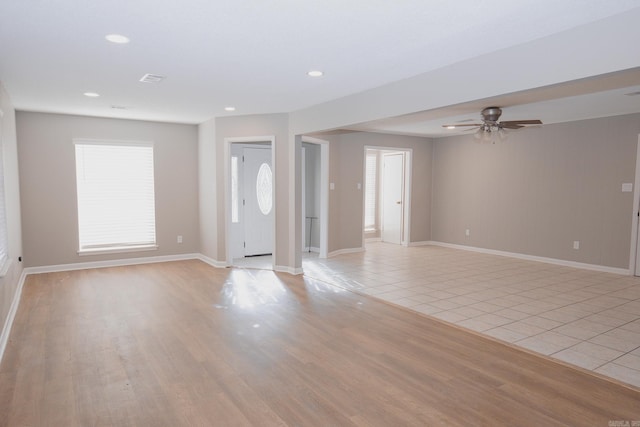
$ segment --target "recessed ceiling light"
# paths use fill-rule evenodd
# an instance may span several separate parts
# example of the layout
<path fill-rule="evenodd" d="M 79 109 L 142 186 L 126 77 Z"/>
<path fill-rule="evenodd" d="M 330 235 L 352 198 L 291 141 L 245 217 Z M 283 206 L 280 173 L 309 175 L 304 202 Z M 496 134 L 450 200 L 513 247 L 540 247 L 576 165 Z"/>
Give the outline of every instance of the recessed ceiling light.
<path fill-rule="evenodd" d="M 231 106 L 228 106 L 224 108 L 226 110 L 224 111 L 228 111 L 231 112 L 236 110 L 236 108 Z"/>
<path fill-rule="evenodd" d="M 447 126 L 447 129 L 453 129 L 457 128 L 453 125 L 449 125 L 451 126 Z"/>
<path fill-rule="evenodd" d="M 317 70 L 312 70 L 307 73 L 308 76 L 313 77 L 320 77 L 324 75 L 325 74 L 321 71 Z"/>
<path fill-rule="evenodd" d="M 98 93 L 94 92 L 85 92 L 84 95 L 88 97 L 99 97 L 100 95 Z"/>
<path fill-rule="evenodd" d="M 107 41 L 114 43 L 121 44 L 125 44 L 130 42 L 129 38 L 123 35 L 117 34 L 110 34 L 106 36 L 105 37 Z"/>

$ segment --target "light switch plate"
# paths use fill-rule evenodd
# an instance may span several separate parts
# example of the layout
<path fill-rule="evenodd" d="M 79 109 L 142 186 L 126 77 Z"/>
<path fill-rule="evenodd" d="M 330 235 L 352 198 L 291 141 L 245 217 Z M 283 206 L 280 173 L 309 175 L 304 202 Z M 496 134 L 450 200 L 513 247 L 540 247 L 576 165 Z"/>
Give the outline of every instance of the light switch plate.
<path fill-rule="evenodd" d="M 330 183 L 330 190 L 335 190 L 335 183 Z"/>
<path fill-rule="evenodd" d="M 622 192 L 632 192 L 633 188 L 633 187 L 632 183 L 623 183 L 622 186 Z"/>

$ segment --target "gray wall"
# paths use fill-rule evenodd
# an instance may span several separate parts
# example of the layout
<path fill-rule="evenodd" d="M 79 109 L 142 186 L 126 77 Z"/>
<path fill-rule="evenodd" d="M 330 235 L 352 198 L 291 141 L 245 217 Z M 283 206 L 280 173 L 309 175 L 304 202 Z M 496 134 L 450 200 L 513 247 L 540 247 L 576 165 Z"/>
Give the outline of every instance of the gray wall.
<path fill-rule="evenodd" d="M 7 236 L 9 268 L 4 277 L 0 277 L 0 332 L 4 329 L 8 314 L 18 286 L 23 269 L 23 264 L 17 260 L 22 254 L 21 214 L 16 129 L 14 108 L 8 94 L 0 81 L 0 109 L 4 113 L 0 118 L 0 127 L 1 131 L 0 138 L 4 171 L 4 183 L 7 226 Z"/>
<path fill-rule="evenodd" d="M 200 253 L 214 260 L 219 260 L 218 254 L 217 229 L 218 216 L 217 207 L 217 182 L 218 178 L 216 161 L 215 118 L 203 123 L 198 126 L 198 164 L 199 186 L 199 219 L 200 241 Z M 219 178 L 223 178 L 222 173 Z"/>
<path fill-rule="evenodd" d="M 620 268 L 628 268 L 630 247 L 633 193 L 621 193 L 621 183 L 634 183 L 636 151 L 640 129 L 640 114 L 630 115 L 543 126 L 510 133 L 507 141 L 494 144 L 476 143 L 472 136 L 441 138 L 434 141 L 432 239 L 437 241 Z M 574 240 L 580 241 L 580 250 L 573 250 Z M 470 237 L 465 236 L 466 228 L 470 229 Z"/>
<path fill-rule="evenodd" d="M 357 183 L 364 183 L 364 146 L 413 149 L 411 230 L 410 243 L 432 240 L 621 268 L 628 268 L 633 193 L 621 193 L 620 184 L 634 181 L 637 136 L 640 131 L 640 114 L 545 126 L 512 133 L 506 142 L 493 145 L 476 144 L 471 136 L 432 139 L 360 132 L 322 137 L 330 141 L 330 180 L 336 188 L 329 191 L 329 251 L 362 247 L 362 190 L 357 190 Z M 21 112 L 17 116 L 22 192 L 25 265 L 37 266 L 122 258 L 122 254 L 78 258 L 73 137 L 152 140 L 156 143 L 156 188 L 159 251 L 132 254 L 130 257 L 198 252 L 224 262 L 224 137 L 276 136 L 276 265 L 293 266 L 290 247 L 291 185 L 290 161 L 294 153 L 287 114 L 219 118 L 194 126 Z M 581 250 L 572 250 L 573 240 L 581 241 Z M 185 243 L 178 245 L 174 237 L 182 233 Z M 3 142 L 11 128 L 3 126 Z M 468 238 L 463 234 L 466 228 L 472 232 Z"/>
<path fill-rule="evenodd" d="M 17 124 L 25 266 L 42 266 L 105 260 L 190 253 L 199 252 L 198 193 L 198 139 L 197 126 L 40 113 L 17 112 Z M 154 251 L 84 256 L 78 256 L 77 203 L 76 192 L 74 138 L 154 141 L 154 152 L 157 243 L 160 249 Z M 183 235 L 183 244 L 177 244 L 176 236 Z"/>
<path fill-rule="evenodd" d="M 329 190 L 329 252 L 342 249 L 361 248 L 363 244 L 363 206 L 365 146 L 404 148 L 413 149 L 411 203 L 411 226 L 410 243 L 431 240 L 431 190 L 432 168 L 432 141 L 426 138 L 359 132 L 327 137 L 330 141 L 330 182 L 335 183 L 335 190 Z M 357 189 L 357 183 L 362 183 L 362 189 Z"/>

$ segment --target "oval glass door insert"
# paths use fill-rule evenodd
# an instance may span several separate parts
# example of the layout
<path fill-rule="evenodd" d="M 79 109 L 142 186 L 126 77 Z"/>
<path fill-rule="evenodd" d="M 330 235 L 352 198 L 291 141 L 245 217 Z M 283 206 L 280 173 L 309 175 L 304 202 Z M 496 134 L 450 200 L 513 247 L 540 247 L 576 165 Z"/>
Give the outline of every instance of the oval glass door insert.
<path fill-rule="evenodd" d="M 256 183 L 256 192 L 258 205 L 260 210 L 263 215 L 267 215 L 272 211 L 272 172 L 270 167 L 267 163 L 263 163 L 260 167 L 258 171 Z"/>

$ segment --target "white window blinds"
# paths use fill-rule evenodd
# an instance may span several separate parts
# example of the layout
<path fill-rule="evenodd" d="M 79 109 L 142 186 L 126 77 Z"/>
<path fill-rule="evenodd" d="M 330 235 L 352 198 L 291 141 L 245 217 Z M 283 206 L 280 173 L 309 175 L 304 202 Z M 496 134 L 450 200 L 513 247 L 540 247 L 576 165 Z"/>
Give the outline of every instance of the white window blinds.
<path fill-rule="evenodd" d="M 369 230 L 376 229 L 376 207 L 377 203 L 376 199 L 377 191 L 377 153 L 373 152 L 367 152 L 366 156 L 365 173 L 365 220 L 364 227 Z"/>
<path fill-rule="evenodd" d="M 149 143 L 134 143 L 98 142 L 75 140 L 78 207 L 79 247 L 80 252 L 86 252 L 156 246 L 155 216 L 154 177 L 153 144 Z"/>

